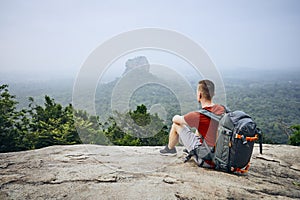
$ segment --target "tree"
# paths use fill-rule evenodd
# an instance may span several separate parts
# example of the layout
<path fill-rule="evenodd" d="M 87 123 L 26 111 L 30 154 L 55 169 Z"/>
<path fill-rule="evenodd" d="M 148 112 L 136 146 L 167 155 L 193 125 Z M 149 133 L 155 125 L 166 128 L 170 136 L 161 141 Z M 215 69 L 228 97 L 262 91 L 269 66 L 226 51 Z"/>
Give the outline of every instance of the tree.
<path fill-rule="evenodd" d="M 1 85 L 0 88 L 0 152 L 16 151 L 17 149 L 16 141 L 18 137 L 18 131 L 15 125 L 17 120 L 19 119 L 19 116 L 17 111 L 16 110 L 16 106 L 18 102 L 15 100 L 15 96 L 11 95 L 10 94 L 8 90 L 8 85 Z"/>
<path fill-rule="evenodd" d="M 290 137 L 289 142 L 289 144 L 297 146 L 300 146 L 300 124 L 296 125 L 291 126 L 291 128 L 293 131 L 293 132 Z"/>
<path fill-rule="evenodd" d="M 98 116 L 91 116 L 85 111 L 80 110 L 74 112 L 75 121 L 75 125 L 78 133 L 82 142 L 86 144 L 95 144 L 106 145 L 111 144 L 109 140 L 105 135 L 102 124 L 98 122 L 100 121 Z"/>
<path fill-rule="evenodd" d="M 30 130 L 34 136 L 35 141 L 34 142 L 34 148 L 40 148 L 52 145 L 75 144 L 79 144 L 81 142 L 74 124 L 74 120 L 73 115 L 74 110 L 71 104 L 64 108 L 48 96 L 45 96 L 45 100 L 44 107 L 39 105 L 33 105 L 34 103 L 33 99 L 31 98 L 30 108 L 29 112 L 31 116 Z"/>
<path fill-rule="evenodd" d="M 108 119 L 109 127 L 105 131 L 106 135 L 112 143 L 116 145 L 141 146 L 165 145 L 168 141 L 168 137 L 167 126 L 163 122 L 158 116 L 157 114 L 153 115 L 147 112 L 147 108 L 144 104 L 138 106 L 134 112 L 130 111 L 126 113 L 121 113 L 115 112 L 115 116 Z"/>
<path fill-rule="evenodd" d="M 0 88 L 0 152 L 4 152 L 17 151 L 32 149 L 33 145 L 33 139 L 32 135 L 28 130 L 30 122 L 30 117 L 28 114 L 26 108 L 19 111 L 16 108 L 18 103 L 15 99 L 15 96 L 10 94 L 8 89 L 8 85 L 1 85 Z"/>
<path fill-rule="evenodd" d="M 65 107 L 58 103 L 56 103 L 54 99 L 46 95 L 44 106 L 37 105 L 32 97 L 29 98 L 29 105 L 27 109 L 17 110 L 15 106 L 19 103 L 15 100 L 15 96 L 11 95 L 8 90 L 8 85 L 0 85 L 0 152 L 16 151 L 40 148 L 52 145 L 58 145 L 77 144 L 82 143 L 79 133 L 85 143 L 100 144 L 110 144 L 99 122 L 99 116 L 90 116 L 84 111 L 76 111 L 71 104 Z"/>
<path fill-rule="evenodd" d="M 149 124 L 151 120 L 150 118 L 150 114 L 148 113 L 147 112 L 147 107 L 143 104 L 138 106 L 137 106 L 136 110 L 132 112 L 130 110 L 129 114 L 136 124 L 140 126 L 145 126 Z"/>

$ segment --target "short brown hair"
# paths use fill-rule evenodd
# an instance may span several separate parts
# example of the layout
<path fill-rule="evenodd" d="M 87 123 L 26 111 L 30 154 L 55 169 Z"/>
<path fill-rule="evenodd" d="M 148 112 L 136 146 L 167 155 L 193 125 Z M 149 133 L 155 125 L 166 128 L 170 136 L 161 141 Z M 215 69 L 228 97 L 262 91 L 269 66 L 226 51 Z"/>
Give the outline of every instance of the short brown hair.
<path fill-rule="evenodd" d="M 203 95 L 205 99 L 210 100 L 211 100 L 214 95 L 215 89 L 214 83 L 212 81 L 208 80 L 203 80 L 199 81 L 198 89 Z"/>

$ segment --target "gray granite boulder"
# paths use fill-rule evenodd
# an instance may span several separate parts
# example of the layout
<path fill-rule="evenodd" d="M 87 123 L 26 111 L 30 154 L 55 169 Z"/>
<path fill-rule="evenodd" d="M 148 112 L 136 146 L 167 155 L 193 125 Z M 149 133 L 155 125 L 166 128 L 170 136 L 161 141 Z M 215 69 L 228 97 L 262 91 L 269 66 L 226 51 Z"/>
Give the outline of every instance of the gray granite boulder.
<path fill-rule="evenodd" d="M 129 147 L 86 145 L 74 145 L 70 146 L 53 146 L 37 150 L 0 154 L 0 199 L 106 199 L 179 199 L 183 200 L 194 199 L 256 199 L 260 198 L 269 199 L 293 199 L 300 198 L 300 147 L 281 145 L 264 145 L 264 154 L 260 156 L 256 145 L 252 158 L 250 171 L 245 175 L 236 175 L 197 167 L 192 160 L 186 163 L 182 162 L 184 156 L 182 147 L 178 147 L 178 155 L 171 157 L 162 156 L 157 152 L 163 147 Z"/>

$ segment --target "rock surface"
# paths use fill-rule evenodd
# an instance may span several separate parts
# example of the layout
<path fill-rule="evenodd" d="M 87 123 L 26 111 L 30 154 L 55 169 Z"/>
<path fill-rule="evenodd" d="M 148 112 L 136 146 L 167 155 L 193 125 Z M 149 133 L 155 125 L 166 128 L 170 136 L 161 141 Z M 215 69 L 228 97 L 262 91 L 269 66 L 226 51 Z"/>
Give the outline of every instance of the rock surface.
<path fill-rule="evenodd" d="M 247 175 L 240 175 L 230 174 L 209 169 L 199 168 L 192 160 L 186 163 L 181 162 L 184 156 L 181 147 L 177 148 L 179 153 L 173 157 L 160 156 L 157 151 L 162 147 L 128 147 L 85 145 L 74 145 L 72 146 L 54 146 L 36 150 L 20 152 L 0 154 L 0 199 L 110 199 L 178 199 L 182 200 L 195 199 L 256 199 L 260 198 L 271 199 L 289 199 L 300 198 L 300 147 L 281 145 L 264 145 L 264 154 L 259 156 L 257 145 L 254 150 L 250 170 Z"/>

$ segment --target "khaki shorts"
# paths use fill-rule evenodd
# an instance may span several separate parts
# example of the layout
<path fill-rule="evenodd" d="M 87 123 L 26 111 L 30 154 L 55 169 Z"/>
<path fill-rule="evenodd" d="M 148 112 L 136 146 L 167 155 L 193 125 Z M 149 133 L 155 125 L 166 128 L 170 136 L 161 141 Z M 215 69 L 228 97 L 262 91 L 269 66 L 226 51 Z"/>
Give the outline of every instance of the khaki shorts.
<path fill-rule="evenodd" d="M 185 126 L 182 126 L 178 133 L 179 135 L 179 143 L 183 145 L 188 151 L 190 151 L 200 146 L 201 146 L 200 140 L 199 136 L 196 136 L 195 133 L 190 130 L 190 128 L 184 125 Z"/>

